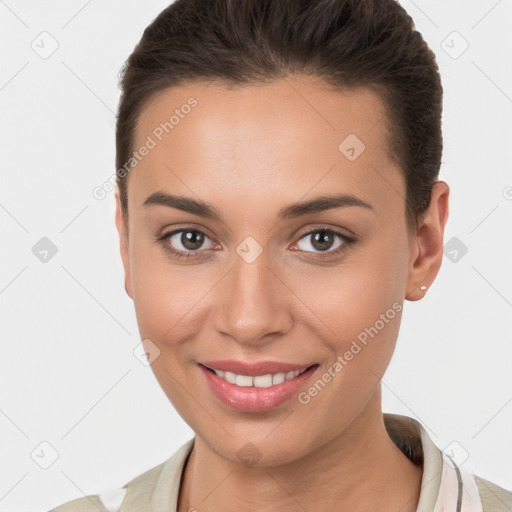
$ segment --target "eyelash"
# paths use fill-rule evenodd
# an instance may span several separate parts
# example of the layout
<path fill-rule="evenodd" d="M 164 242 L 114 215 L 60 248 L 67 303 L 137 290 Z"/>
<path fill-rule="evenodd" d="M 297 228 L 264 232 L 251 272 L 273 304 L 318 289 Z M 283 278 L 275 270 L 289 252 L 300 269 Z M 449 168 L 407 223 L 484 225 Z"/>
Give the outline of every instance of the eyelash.
<path fill-rule="evenodd" d="M 168 232 L 157 238 L 157 240 L 167 252 L 177 259 L 187 259 L 201 257 L 199 254 L 205 250 L 187 251 L 187 252 L 174 249 L 166 243 L 167 239 L 178 233 L 190 231 L 191 232 L 199 233 L 205 237 L 210 238 L 204 231 L 194 228 L 182 228 L 180 229 Z M 330 257 L 337 255 L 344 250 L 346 246 L 350 246 L 356 242 L 356 238 L 344 234 L 331 228 L 324 227 L 320 227 L 303 234 L 298 240 L 300 240 L 321 231 L 337 236 L 342 239 L 342 243 L 336 250 L 313 253 L 317 256 L 309 256 L 307 257 L 313 259 L 325 257 L 324 254 Z M 310 253 L 310 251 L 297 251 Z"/>

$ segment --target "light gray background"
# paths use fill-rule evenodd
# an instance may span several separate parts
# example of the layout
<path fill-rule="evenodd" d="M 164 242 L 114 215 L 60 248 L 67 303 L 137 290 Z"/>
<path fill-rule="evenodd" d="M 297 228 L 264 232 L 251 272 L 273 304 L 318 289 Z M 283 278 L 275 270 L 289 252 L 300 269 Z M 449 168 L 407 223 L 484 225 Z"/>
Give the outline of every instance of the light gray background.
<path fill-rule="evenodd" d="M 0 219 L 2 231 L 0 288 L 2 341 L 0 419 L 1 432 L 0 511 L 43 511 L 71 499 L 120 485 L 166 459 L 194 434 L 172 408 L 149 368 L 132 354 L 139 341 L 132 301 L 126 296 L 115 228 L 113 193 L 100 202 L 92 196 L 92 189 L 106 181 L 114 171 L 114 114 L 118 99 L 117 78 L 120 67 L 150 21 L 168 4 L 157 1 L 71 1 L 25 2 L 0 0 L 0 34 L 1 168 Z M 449 446 L 463 467 L 510 489 L 512 485 L 512 268 L 512 159 L 511 155 L 512 75 L 512 0 L 453 1 L 402 1 L 438 57 L 445 90 L 444 132 L 445 146 L 441 177 L 451 185 L 451 213 L 445 238 L 469 249 L 453 263 L 447 255 L 437 280 L 422 301 L 406 304 L 397 350 L 383 382 L 384 409 L 419 419 L 442 450 Z M 42 237 L 48 237 L 59 251 L 44 264 L 31 251 Z M 51 462 L 52 449 L 45 442 L 58 452 L 58 458 L 46 470 L 37 465 Z M 52 49 L 53 39 L 59 44 L 56 52 L 44 59 L 39 55 Z"/>

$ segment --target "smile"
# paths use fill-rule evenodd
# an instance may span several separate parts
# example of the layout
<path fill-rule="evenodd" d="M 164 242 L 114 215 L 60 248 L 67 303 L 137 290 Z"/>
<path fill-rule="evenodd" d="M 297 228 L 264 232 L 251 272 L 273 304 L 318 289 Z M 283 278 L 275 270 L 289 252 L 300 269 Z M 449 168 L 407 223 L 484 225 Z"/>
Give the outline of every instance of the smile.
<path fill-rule="evenodd" d="M 307 368 L 301 369 L 303 370 L 290 371 L 286 373 L 279 373 L 255 376 L 244 375 L 240 375 L 227 371 L 209 369 L 219 377 L 232 384 L 242 387 L 253 387 L 266 388 L 283 383 L 284 382 L 292 379 L 300 375 L 305 372 Z"/>
<path fill-rule="evenodd" d="M 223 366 L 223 368 L 211 368 L 200 362 L 197 366 L 203 375 L 207 386 L 212 393 L 224 406 L 241 411 L 253 413 L 267 411 L 286 404 L 291 398 L 307 385 L 307 383 L 318 370 L 319 364 L 308 365 L 271 362 L 264 362 L 249 365 L 238 361 L 225 361 L 221 362 L 215 362 L 215 366 Z"/>

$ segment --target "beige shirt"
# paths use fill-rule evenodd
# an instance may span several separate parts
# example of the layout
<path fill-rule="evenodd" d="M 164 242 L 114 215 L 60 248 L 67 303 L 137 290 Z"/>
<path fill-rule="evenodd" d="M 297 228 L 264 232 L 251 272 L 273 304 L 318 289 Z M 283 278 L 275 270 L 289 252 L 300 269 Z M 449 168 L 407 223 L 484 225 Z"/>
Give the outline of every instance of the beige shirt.
<path fill-rule="evenodd" d="M 389 434 L 395 443 L 413 463 L 424 466 L 417 512 L 512 512 L 512 492 L 504 489 L 463 469 L 463 460 L 457 464 L 457 458 L 461 459 L 461 453 L 456 453 L 457 447 L 447 449 L 443 452 L 434 444 L 421 424 L 409 417 L 384 413 L 384 421 Z M 176 512 L 177 502 L 182 473 L 187 459 L 193 447 L 195 437 L 183 445 L 167 460 L 133 479 L 122 488 L 103 492 L 97 495 L 84 496 L 63 504 L 48 512 Z"/>

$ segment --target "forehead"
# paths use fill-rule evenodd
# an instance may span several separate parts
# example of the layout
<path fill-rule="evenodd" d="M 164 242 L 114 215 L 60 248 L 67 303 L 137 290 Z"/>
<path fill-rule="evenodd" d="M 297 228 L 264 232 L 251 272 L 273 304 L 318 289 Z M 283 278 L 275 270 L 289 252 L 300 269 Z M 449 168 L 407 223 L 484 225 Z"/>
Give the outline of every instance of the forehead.
<path fill-rule="evenodd" d="M 388 154 L 386 107 L 381 98 L 369 88 L 336 91 L 304 79 L 283 79 L 269 84 L 230 87 L 204 82 L 175 87 L 162 91 L 147 104 L 138 119 L 135 136 L 134 151 L 146 146 L 151 147 L 132 169 L 130 176 L 129 198 L 141 204 L 147 195 L 156 190 L 175 189 L 201 196 L 216 194 L 219 200 L 243 197 L 252 203 L 258 195 L 294 200 L 308 193 L 325 193 L 335 189 L 358 194 L 365 200 L 380 202 L 396 199 L 396 192 L 403 189 L 402 175 Z"/>

